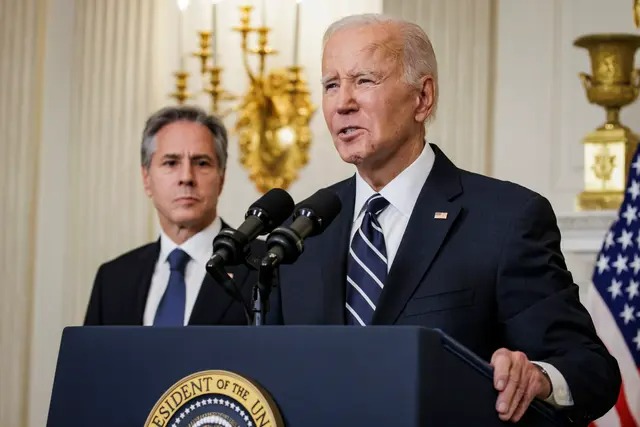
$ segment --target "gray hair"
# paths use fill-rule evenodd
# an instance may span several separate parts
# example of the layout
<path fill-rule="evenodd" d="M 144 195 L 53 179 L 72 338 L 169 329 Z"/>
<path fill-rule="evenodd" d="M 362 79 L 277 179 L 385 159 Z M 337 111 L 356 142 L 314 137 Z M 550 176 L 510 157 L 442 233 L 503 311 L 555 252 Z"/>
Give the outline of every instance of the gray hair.
<path fill-rule="evenodd" d="M 172 123 L 180 121 L 187 121 L 201 124 L 207 128 L 211 133 L 214 144 L 214 148 L 218 162 L 218 166 L 223 174 L 226 169 L 228 140 L 227 131 L 223 123 L 220 118 L 208 114 L 201 108 L 194 106 L 170 106 L 159 110 L 150 116 L 146 122 L 142 137 L 141 152 L 141 164 L 144 168 L 148 169 L 151 163 L 152 156 L 156 149 L 156 135 L 162 128 Z"/>
<path fill-rule="evenodd" d="M 380 14 L 369 13 L 347 16 L 336 21 L 329 26 L 323 35 L 323 49 L 331 36 L 340 30 L 378 24 L 393 24 L 399 28 L 403 39 L 403 58 L 402 62 L 405 81 L 414 88 L 421 89 L 420 79 L 428 75 L 433 78 L 434 86 L 434 103 L 432 112 L 428 120 L 435 118 L 439 95 L 437 61 L 433 47 L 426 33 L 419 25 L 402 19 Z"/>

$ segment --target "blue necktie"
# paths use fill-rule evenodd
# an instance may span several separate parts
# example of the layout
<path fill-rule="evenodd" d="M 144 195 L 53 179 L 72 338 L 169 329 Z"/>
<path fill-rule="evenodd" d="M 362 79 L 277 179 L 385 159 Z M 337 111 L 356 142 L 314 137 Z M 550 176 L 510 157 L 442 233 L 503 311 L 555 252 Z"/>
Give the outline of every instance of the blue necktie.
<path fill-rule="evenodd" d="M 379 215 L 390 203 L 379 194 L 375 194 L 368 199 L 361 226 L 356 232 L 352 240 L 349 252 L 347 274 L 346 323 L 364 326 L 370 324 L 387 276 L 387 259 L 386 248 L 382 229 L 377 219 Z"/>
<path fill-rule="evenodd" d="M 168 284 L 164 294 L 157 309 L 154 321 L 154 326 L 183 326 L 184 320 L 186 297 L 186 287 L 184 274 L 186 265 L 190 259 L 189 255 L 178 247 L 171 252 L 167 258 L 170 268 L 170 274 Z"/>

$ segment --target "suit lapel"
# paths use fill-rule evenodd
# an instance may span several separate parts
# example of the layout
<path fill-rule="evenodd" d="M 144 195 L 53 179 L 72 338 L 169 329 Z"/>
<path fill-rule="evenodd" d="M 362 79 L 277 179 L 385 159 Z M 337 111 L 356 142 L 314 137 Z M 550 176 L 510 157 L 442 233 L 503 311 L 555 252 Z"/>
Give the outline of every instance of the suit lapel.
<path fill-rule="evenodd" d="M 212 325 L 219 324 L 228 310 L 230 306 L 234 301 L 226 292 L 221 285 L 214 280 L 209 274 L 205 274 L 199 293 L 193 308 L 189 322 L 190 325 Z M 239 287 L 253 285 L 245 281 L 249 271 L 243 267 L 235 266 L 225 268 Z M 241 292 L 246 296 L 247 292 Z"/>
<path fill-rule="evenodd" d="M 219 324 L 230 306 L 234 301 L 227 293 L 222 286 L 206 272 L 189 320 L 189 325 L 212 325 Z M 245 283 L 248 273 L 247 268 L 236 266 L 226 267 L 227 272 L 231 275 L 234 281 L 239 287 L 253 285 Z M 231 227 L 222 220 L 221 229 Z M 241 292 L 246 295 L 246 292 Z"/>
<path fill-rule="evenodd" d="M 372 320 L 372 324 L 394 324 L 401 312 L 434 260 L 445 241 L 448 233 L 462 209 L 461 202 L 455 198 L 462 192 L 458 170 L 437 147 L 432 145 L 436 156 L 433 168 L 419 196 L 405 231 L 399 248 L 390 270 L 375 313 Z"/>
<path fill-rule="evenodd" d="M 141 253 L 137 263 L 137 274 L 130 276 L 133 281 L 129 286 L 136 290 L 135 301 L 131 315 L 130 323 L 142 325 L 145 308 L 149 290 L 156 263 L 158 259 L 160 251 L 160 242 L 159 238 L 156 242 L 150 245 Z"/>
<path fill-rule="evenodd" d="M 349 238 L 353 220 L 353 213 L 355 201 L 355 177 L 352 177 L 336 188 L 336 193 L 340 199 L 342 204 L 340 213 L 333 224 L 325 231 L 325 241 L 322 265 L 323 287 L 325 319 L 328 324 L 345 324 L 346 270 L 346 263 Z"/>

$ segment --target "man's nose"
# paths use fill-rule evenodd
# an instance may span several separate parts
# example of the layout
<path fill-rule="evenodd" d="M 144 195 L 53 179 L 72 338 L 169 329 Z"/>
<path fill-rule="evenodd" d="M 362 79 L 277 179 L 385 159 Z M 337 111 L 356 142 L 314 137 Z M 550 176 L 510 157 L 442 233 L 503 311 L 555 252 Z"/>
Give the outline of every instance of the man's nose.
<path fill-rule="evenodd" d="M 193 185 L 194 181 L 193 166 L 190 161 L 182 161 L 180 172 L 180 185 Z"/>
<path fill-rule="evenodd" d="M 358 105 L 356 101 L 354 91 L 352 85 L 349 83 L 345 83 L 340 86 L 338 94 L 337 107 L 337 112 L 340 114 L 349 114 L 354 112 L 358 110 Z"/>

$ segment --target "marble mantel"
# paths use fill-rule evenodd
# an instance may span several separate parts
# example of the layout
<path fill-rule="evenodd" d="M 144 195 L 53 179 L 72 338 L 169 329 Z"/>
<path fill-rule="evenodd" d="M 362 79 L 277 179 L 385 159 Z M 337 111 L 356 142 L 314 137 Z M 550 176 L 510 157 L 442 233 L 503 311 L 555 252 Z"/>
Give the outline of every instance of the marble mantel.
<path fill-rule="evenodd" d="M 557 215 L 558 224 L 562 237 L 562 245 L 563 251 L 569 251 L 579 253 L 597 253 L 600 249 L 607 231 L 616 217 L 618 211 L 608 210 L 606 211 L 593 211 L 566 213 Z"/>
<path fill-rule="evenodd" d="M 601 247 L 607 232 L 617 215 L 617 211 L 609 210 L 605 211 L 590 211 L 561 213 L 557 214 L 558 224 L 561 234 L 561 246 L 569 269 L 573 275 L 575 283 L 579 284 L 581 300 L 585 301 L 586 292 L 590 284 L 597 254 Z"/>

